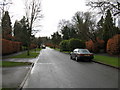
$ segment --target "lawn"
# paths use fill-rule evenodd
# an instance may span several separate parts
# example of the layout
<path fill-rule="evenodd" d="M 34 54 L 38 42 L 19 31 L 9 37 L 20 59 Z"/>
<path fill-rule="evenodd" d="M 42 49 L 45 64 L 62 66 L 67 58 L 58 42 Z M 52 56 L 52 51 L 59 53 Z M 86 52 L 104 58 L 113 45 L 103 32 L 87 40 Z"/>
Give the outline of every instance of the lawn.
<path fill-rule="evenodd" d="M 118 67 L 119 65 L 118 57 L 113 57 L 100 55 L 95 55 L 94 57 L 94 61 L 96 61 L 106 64 L 113 66 Z"/>
<path fill-rule="evenodd" d="M 10 57 L 11 58 L 35 58 L 39 55 L 39 51 L 42 49 L 35 49 L 37 50 L 34 49 L 30 50 L 30 55 L 28 57 L 27 52 L 14 56 Z"/>
<path fill-rule="evenodd" d="M 30 52 L 30 55 L 28 57 L 27 52 L 14 56 L 10 57 L 11 58 L 35 58 L 40 54 L 37 52 Z"/>
<path fill-rule="evenodd" d="M 33 63 L 27 62 L 16 62 L 4 61 L 0 61 L 0 67 L 9 67 L 20 66 L 31 65 Z"/>
<path fill-rule="evenodd" d="M 17 88 L 3 88 L 0 90 L 17 90 Z"/>
<path fill-rule="evenodd" d="M 40 51 L 42 49 L 40 48 L 35 48 L 37 49 L 33 49 L 30 51 Z"/>

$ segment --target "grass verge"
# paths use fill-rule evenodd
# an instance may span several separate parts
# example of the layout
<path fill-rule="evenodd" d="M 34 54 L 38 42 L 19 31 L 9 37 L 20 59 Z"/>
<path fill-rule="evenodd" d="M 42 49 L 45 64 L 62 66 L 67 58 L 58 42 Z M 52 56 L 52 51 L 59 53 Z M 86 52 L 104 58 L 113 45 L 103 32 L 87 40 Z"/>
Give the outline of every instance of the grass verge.
<path fill-rule="evenodd" d="M 37 49 L 33 49 L 30 51 L 41 51 L 41 48 L 35 48 Z"/>
<path fill-rule="evenodd" d="M 17 88 L 3 88 L 0 90 L 17 90 Z"/>
<path fill-rule="evenodd" d="M 9 67 L 20 66 L 31 65 L 33 63 L 27 62 L 16 62 L 4 61 L 0 61 L 0 67 Z"/>
<path fill-rule="evenodd" d="M 10 57 L 11 58 L 35 58 L 40 54 L 37 52 L 30 52 L 30 55 L 28 57 L 27 52 L 14 56 Z"/>
<path fill-rule="evenodd" d="M 30 55 L 27 55 L 27 52 L 14 56 L 10 57 L 11 58 L 35 58 L 39 55 L 39 51 L 42 49 L 35 49 L 37 50 L 33 49 L 31 50 L 30 51 Z"/>
<path fill-rule="evenodd" d="M 119 64 L 118 57 L 112 57 L 100 55 L 95 55 L 93 60 L 98 62 L 102 63 L 113 66 L 118 67 L 120 66 Z"/>

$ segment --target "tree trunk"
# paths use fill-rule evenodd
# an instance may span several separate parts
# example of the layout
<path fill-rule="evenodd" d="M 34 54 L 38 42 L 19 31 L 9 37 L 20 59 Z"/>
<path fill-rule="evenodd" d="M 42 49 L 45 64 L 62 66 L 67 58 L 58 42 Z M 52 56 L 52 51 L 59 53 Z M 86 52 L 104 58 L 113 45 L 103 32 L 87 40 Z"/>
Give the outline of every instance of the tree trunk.
<path fill-rule="evenodd" d="M 27 54 L 29 57 L 30 53 L 30 45 L 28 45 Z"/>

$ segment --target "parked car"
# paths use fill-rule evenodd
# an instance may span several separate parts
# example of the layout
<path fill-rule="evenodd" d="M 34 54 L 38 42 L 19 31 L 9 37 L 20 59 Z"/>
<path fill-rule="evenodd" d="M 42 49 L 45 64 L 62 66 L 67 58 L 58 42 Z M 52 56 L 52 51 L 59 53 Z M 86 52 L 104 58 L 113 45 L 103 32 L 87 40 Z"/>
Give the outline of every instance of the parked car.
<path fill-rule="evenodd" d="M 41 48 L 44 49 L 47 47 L 44 45 L 42 45 Z"/>
<path fill-rule="evenodd" d="M 70 57 L 71 59 L 75 59 L 76 61 L 83 60 L 87 60 L 91 61 L 94 57 L 93 53 L 90 53 L 88 49 L 74 49 L 73 52 L 70 53 Z"/>

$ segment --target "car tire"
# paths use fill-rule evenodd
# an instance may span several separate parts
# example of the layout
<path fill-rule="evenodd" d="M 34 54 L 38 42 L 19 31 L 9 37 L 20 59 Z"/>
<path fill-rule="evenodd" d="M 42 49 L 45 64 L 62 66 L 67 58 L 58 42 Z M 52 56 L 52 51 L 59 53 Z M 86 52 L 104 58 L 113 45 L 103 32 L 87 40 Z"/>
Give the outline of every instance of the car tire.
<path fill-rule="evenodd" d="M 75 59 L 78 63 L 78 57 L 76 55 Z"/>
<path fill-rule="evenodd" d="M 92 59 L 89 59 L 89 62 L 92 62 Z"/>
<path fill-rule="evenodd" d="M 73 60 L 72 56 L 70 56 L 70 60 L 71 58 Z"/>

